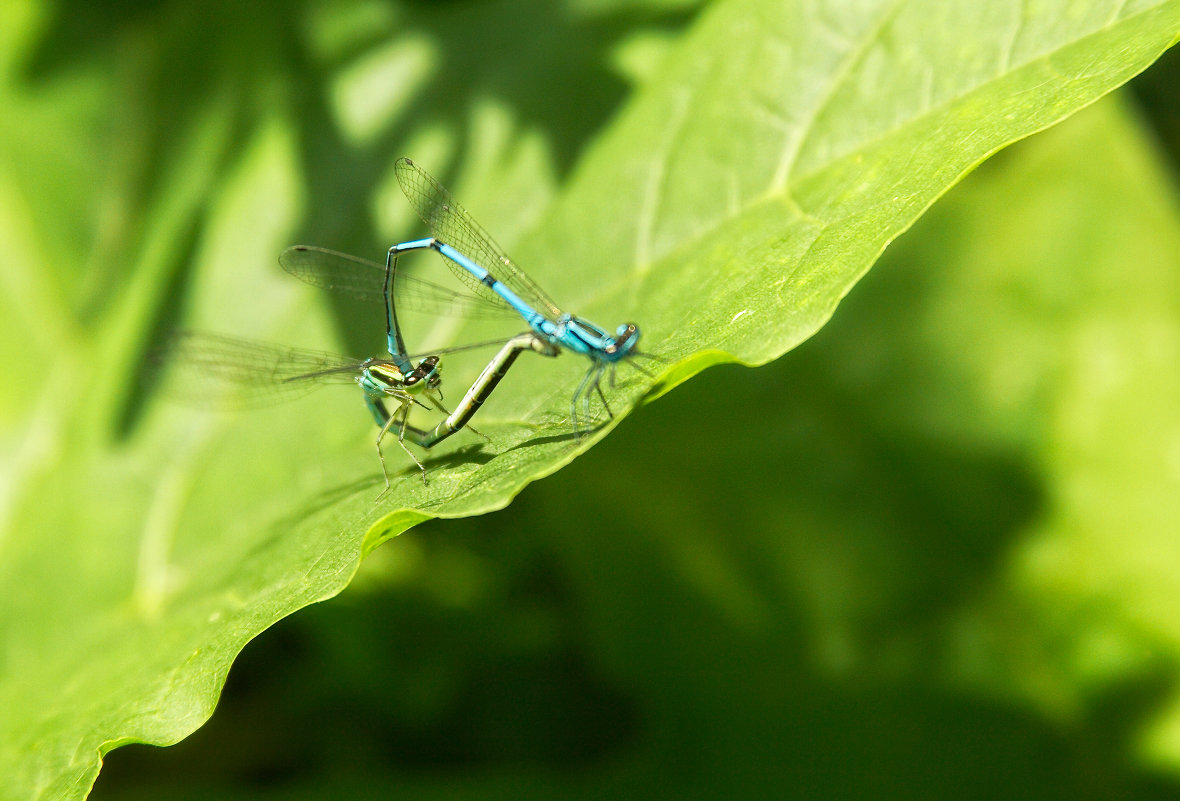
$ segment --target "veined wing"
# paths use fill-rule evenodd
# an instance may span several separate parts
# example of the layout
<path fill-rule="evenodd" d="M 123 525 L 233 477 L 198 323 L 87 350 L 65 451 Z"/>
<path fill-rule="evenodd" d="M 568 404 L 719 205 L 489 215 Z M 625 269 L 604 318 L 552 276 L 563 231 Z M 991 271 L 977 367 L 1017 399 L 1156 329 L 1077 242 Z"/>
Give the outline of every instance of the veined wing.
<path fill-rule="evenodd" d="M 351 383 L 364 367 L 362 362 L 329 353 L 268 344 L 208 333 L 183 331 L 174 333 L 165 344 L 153 353 L 153 359 L 167 371 L 170 389 L 187 399 L 221 404 L 240 405 L 263 404 L 302 395 L 325 383 Z"/>
<path fill-rule="evenodd" d="M 403 192 L 416 212 L 426 224 L 434 238 L 451 246 L 480 265 L 494 277 L 509 287 L 527 303 L 555 318 L 561 315 L 559 308 L 538 285 L 513 263 L 485 230 L 456 202 L 447 189 L 408 158 L 402 158 L 395 163 L 395 174 Z M 494 291 L 464 269 L 444 257 L 449 267 L 470 288 L 484 298 L 500 300 Z"/>
<path fill-rule="evenodd" d="M 336 251 L 313 246 L 299 245 L 285 249 L 278 259 L 288 273 L 311 285 L 341 293 L 361 300 L 384 302 L 385 265 Z M 441 315 L 481 318 L 520 318 L 497 297 L 490 299 L 484 296 L 461 293 L 409 275 L 401 269 L 395 277 L 395 301 L 398 309 Z"/>

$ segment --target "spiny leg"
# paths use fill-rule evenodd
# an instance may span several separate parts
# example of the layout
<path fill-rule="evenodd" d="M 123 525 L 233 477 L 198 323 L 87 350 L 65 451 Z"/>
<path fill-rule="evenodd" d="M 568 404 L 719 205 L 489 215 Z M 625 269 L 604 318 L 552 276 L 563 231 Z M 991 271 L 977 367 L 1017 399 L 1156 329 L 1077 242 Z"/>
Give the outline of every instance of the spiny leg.
<path fill-rule="evenodd" d="M 398 408 L 393 414 L 388 416 L 376 439 L 376 447 L 379 457 L 386 486 L 374 501 L 379 501 L 391 487 L 391 483 L 383 453 L 382 441 L 396 421 L 399 427 L 399 434 L 398 441 L 402 448 L 422 472 L 424 484 L 425 482 L 425 468 L 421 463 L 407 447 L 402 440 L 404 436 L 406 421 L 410 406 L 410 401 L 406 398 L 399 398 L 400 403 Z"/>
<path fill-rule="evenodd" d="M 578 403 L 579 399 L 583 394 L 596 370 L 598 366 L 594 365 L 586 373 L 575 390 L 571 399 L 570 410 L 570 415 L 575 434 L 580 435 L 580 427 L 578 417 Z"/>
<path fill-rule="evenodd" d="M 386 415 L 386 419 L 380 430 L 376 440 L 376 449 L 378 453 L 385 483 L 385 487 L 377 497 L 374 502 L 379 501 L 389 490 L 391 486 L 390 478 L 388 473 L 381 446 L 382 440 L 388 431 L 394 420 L 395 415 Z"/>
<path fill-rule="evenodd" d="M 591 408 L 592 393 L 596 392 L 601 396 L 605 406 L 605 398 L 602 394 L 600 387 L 600 380 L 603 369 L 603 365 L 595 365 L 590 372 L 590 383 L 584 391 L 582 400 L 584 413 L 588 428 L 593 428 L 593 418 L 591 414 Z M 607 411 L 610 411 L 608 406 Z"/>
<path fill-rule="evenodd" d="M 594 383 L 594 387 L 598 394 L 608 414 L 609 418 L 613 419 L 613 413 L 601 388 L 601 378 L 603 373 L 607 368 L 603 367 L 599 371 Z M 614 382 L 615 372 L 613 364 L 610 368 L 610 387 L 614 389 Z"/>
<path fill-rule="evenodd" d="M 587 428 L 591 426 L 593 418 L 591 411 L 591 400 L 594 393 L 598 394 L 609 416 L 613 419 L 613 413 L 601 389 L 601 379 L 606 369 L 606 365 L 597 362 L 591 366 L 575 391 L 571 404 L 571 415 L 576 433 L 580 436 L 583 428 Z M 579 399 L 582 407 L 580 418 L 578 412 Z"/>
<path fill-rule="evenodd" d="M 593 383 L 593 388 L 597 391 L 610 418 L 613 419 L 613 413 L 607 400 L 601 389 L 601 379 L 604 372 L 609 371 L 609 385 L 612 390 L 616 387 L 618 368 L 618 364 L 613 363 L 609 365 L 600 365 Z M 652 373 L 630 357 L 624 362 L 649 377 L 655 377 Z M 635 356 L 645 356 L 664 363 L 668 361 L 652 354 L 636 353 Z"/>
<path fill-rule="evenodd" d="M 398 442 L 400 446 L 416 465 L 420 470 L 424 486 L 427 485 L 426 468 L 410 450 L 404 441 L 407 426 L 408 416 L 410 409 L 410 403 L 403 403 L 399 409 L 401 416 L 399 428 Z M 395 413 L 395 417 L 399 413 Z"/>

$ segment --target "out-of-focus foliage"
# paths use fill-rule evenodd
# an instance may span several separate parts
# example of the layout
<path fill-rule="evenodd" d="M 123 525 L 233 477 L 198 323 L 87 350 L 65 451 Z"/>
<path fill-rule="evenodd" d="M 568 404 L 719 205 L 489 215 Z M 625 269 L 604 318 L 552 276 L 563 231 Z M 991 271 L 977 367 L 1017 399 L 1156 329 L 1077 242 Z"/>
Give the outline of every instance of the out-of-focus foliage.
<path fill-rule="evenodd" d="M 1180 3 L 1113 4 L 1109 14 L 1015 17 L 998 5 L 895 3 L 819 9 L 734 0 L 698 15 L 685 3 L 502 4 L 168 4 L 140 11 L 106 4 L 6 7 L 0 195 L 4 452 L 0 563 L 0 758 L 12 797 L 82 797 L 95 775 L 98 753 L 128 741 L 173 742 L 203 722 L 242 643 L 297 608 L 339 592 L 355 572 L 365 527 L 372 545 L 426 517 L 487 511 L 583 451 L 559 419 L 582 365 L 524 364 L 478 422 L 491 444 L 471 437 L 432 459 L 432 487 L 402 480 L 379 508 L 364 410 L 345 392 L 229 420 L 167 405 L 139 365 L 164 328 L 184 324 L 305 345 L 371 352 L 378 326 L 352 306 L 331 307 L 273 269 L 274 253 L 296 239 L 372 254 L 414 228 L 388 168 L 404 152 L 433 168 L 556 296 L 596 320 L 640 319 L 647 348 L 679 362 L 652 396 L 719 360 L 768 361 L 813 333 L 887 242 L 981 157 L 1082 107 L 1147 65 L 1180 31 Z M 1037 795 L 1160 792 L 1126 758 L 1173 760 L 1171 534 L 1177 527 L 1175 203 L 1137 125 L 1111 106 L 988 166 L 940 207 L 847 305 L 836 326 L 785 367 L 717 370 L 623 424 L 625 433 L 524 497 L 511 514 L 431 526 L 377 553 L 351 599 L 308 614 L 273 637 L 248 662 L 252 683 L 226 698 L 226 723 L 170 754 L 116 755 L 109 792 L 134 795 L 130 765 L 147 763 L 143 797 L 255 797 L 263 779 L 277 796 L 406 793 L 600 797 L 614 788 L 712 798 L 774 787 L 818 795 L 996 792 L 1014 782 Z M 484 332 L 447 323 L 416 335 L 463 342 Z M 620 410 L 651 383 L 638 375 L 611 395 Z"/>

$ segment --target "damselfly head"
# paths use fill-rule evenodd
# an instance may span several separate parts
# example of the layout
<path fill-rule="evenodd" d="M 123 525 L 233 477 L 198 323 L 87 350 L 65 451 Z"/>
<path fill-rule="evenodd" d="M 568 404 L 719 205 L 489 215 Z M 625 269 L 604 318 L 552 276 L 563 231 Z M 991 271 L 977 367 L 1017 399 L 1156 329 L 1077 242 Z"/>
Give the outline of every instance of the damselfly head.
<path fill-rule="evenodd" d="M 419 392 L 425 389 L 434 389 L 438 387 L 441 381 L 441 375 L 439 365 L 439 356 L 430 356 L 422 359 L 419 363 L 403 380 L 402 384 L 406 391 L 413 393 Z"/>
<path fill-rule="evenodd" d="M 631 355 L 635 351 L 640 335 L 639 327 L 631 322 L 618 326 L 613 344 L 606 349 L 607 353 L 618 359 Z"/>

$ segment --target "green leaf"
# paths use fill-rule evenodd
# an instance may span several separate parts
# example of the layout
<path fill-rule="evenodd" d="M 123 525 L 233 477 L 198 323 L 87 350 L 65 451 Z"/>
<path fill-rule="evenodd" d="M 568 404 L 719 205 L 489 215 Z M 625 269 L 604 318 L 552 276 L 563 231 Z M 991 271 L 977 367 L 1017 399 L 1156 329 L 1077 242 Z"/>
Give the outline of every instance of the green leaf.
<path fill-rule="evenodd" d="M 341 598 L 292 617 L 247 648 L 221 711 L 178 749 L 130 748 L 112 754 L 96 789 L 118 799 L 254 797 L 241 775 L 283 775 L 273 795 L 289 798 L 378 797 L 392 787 L 415 798 L 603 798 L 624 785 L 632 795 L 686 798 L 761 797 L 789 785 L 807 798 L 928 798 L 998 798 L 1017 786 L 1030 797 L 1158 799 L 1175 790 L 1180 759 L 1174 711 L 1176 564 L 1170 546 L 1180 513 L 1172 463 L 1180 394 L 1174 363 L 1180 341 L 1176 185 L 1153 130 L 1128 108 L 1126 93 L 982 165 L 895 244 L 818 335 L 787 358 L 755 371 L 728 364 L 635 414 L 598 448 L 527 492 L 505 514 L 427 524 L 373 555 Z M 714 448 L 694 435 L 719 383 L 728 389 Z M 1151 79 L 1175 87 L 1174 61 Z"/>
<path fill-rule="evenodd" d="M 948 19 L 937 30 L 972 31 L 969 42 L 931 37 L 929 5 L 870 3 L 832 19 L 773 3 L 724 3 L 710 10 L 608 133 L 595 142 L 545 221 L 513 253 L 561 304 L 610 328 L 621 320 L 638 320 L 644 331 L 643 347 L 678 364 L 650 390 L 647 381 L 611 397 L 636 398 L 643 389 L 656 396 L 708 365 L 731 359 L 754 365 L 777 357 L 816 331 L 883 248 L 965 172 L 1000 147 L 1053 123 L 1132 76 L 1177 36 L 1180 5 L 1090 8 L 1084 22 L 1046 11 L 1043 17 L 936 6 Z M 493 462 L 421 495 L 416 487 L 394 501 L 442 516 L 477 513 L 497 507 L 535 477 L 554 471 L 611 429 L 609 424 L 588 442 L 521 448 L 522 443 L 559 432 L 583 365 L 570 365 L 555 383 L 552 368 L 514 377 L 508 419 L 557 421 L 508 439 Z M 400 530 L 383 521 L 370 533 L 368 548 Z M 1115 41 L 1121 57 L 1110 58 Z"/>
<path fill-rule="evenodd" d="M 5 74 L 2 145 L 17 169 L 0 184 L 6 295 L 13 376 L 22 377 L 4 392 L 5 437 L 0 665 L 0 770 L 11 798 L 85 796 L 106 750 L 130 741 L 170 744 L 208 717 L 230 664 L 245 642 L 293 610 L 340 592 L 367 549 L 426 518 L 472 515 L 503 506 L 526 484 L 567 464 L 617 425 L 629 405 L 663 393 L 710 364 L 772 360 L 814 333 L 885 246 L 963 174 L 989 154 L 1074 112 L 1144 69 L 1180 32 L 1180 3 L 1107 4 L 1072 15 L 1017 6 L 876 2 L 825 10 L 736 0 L 710 6 L 583 156 L 543 219 L 517 205 L 547 199 L 561 126 L 547 143 L 528 123 L 545 91 L 545 46 L 469 65 L 495 100 L 472 91 L 463 125 L 423 112 L 430 80 L 455 66 L 441 56 L 469 53 L 447 25 L 477 37 L 507 23 L 445 11 L 338 28 L 330 43 L 212 5 L 193 18 L 163 12 L 85 50 L 67 46 L 87 19 L 64 14 L 49 51 L 54 80 Z M 312 295 L 269 266 L 306 213 L 314 243 L 339 248 L 360 202 L 386 218 L 393 153 L 372 145 L 383 133 L 446 181 L 475 216 L 506 239 L 535 224 L 509 251 L 564 307 L 607 326 L 633 318 L 644 327 L 643 347 L 670 362 L 656 379 L 630 371 L 609 395 L 617 416 L 586 440 L 572 438 L 564 417 L 584 367 L 572 354 L 520 364 L 476 423 L 491 444 L 466 433 L 431 458 L 428 488 L 407 468 L 376 506 L 380 479 L 357 397 L 327 392 L 289 406 L 229 419 L 139 399 L 138 364 L 157 327 L 183 306 L 170 292 L 187 281 L 186 321 L 203 327 L 317 348 L 331 337 L 332 322 Z M 363 80 L 332 64 L 345 38 L 382 35 L 392 44 L 348 67 L 408 76 L 407 96 L 385 95 L 372 114 L 351 116 Z M 340 126 L 316 127 L 282 96 L 310 89 Z M 476 363 L 449 360 L 447 386 L 456 394 Z M 35 32 L 38 12 L 21 5 L 11 21 Z M 210 24 L 231 33 L 212 51 L 203 46 Z M 451 333 L 458 342 L 480 334 L 475 323 Z M 142 85 L 112 77 L 155 70 Z M 295 46 L 308 48 L 308 61 L 283 61 Z M 150 103 L 136 89 L 166 86 Z M 380 347 L 371 326 L 362 347 Z M 580 65 L 577 47 L 560 53 Z M 402 131 L 411 112 L 425 118 Z"/>

